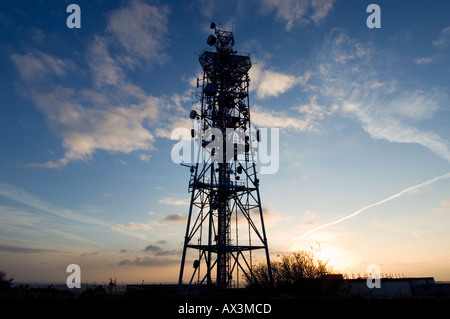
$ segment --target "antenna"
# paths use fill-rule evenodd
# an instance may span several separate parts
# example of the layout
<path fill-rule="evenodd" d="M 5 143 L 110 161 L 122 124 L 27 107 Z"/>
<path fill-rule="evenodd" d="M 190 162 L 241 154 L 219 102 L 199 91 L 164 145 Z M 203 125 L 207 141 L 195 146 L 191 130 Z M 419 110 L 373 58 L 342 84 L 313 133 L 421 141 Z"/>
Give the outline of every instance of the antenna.
<path fill-rule="evenodd" d="M 204 50 L 198 58 L 203 70 L 203 77 L 198 79 L 199 98 L 201 106 L 199 112 L 191 111 L 189 117 L 194 120 L 194 127 L 197 131 L 191 134 L 197 147 L 197 158 L 194 165 L 190 168 L 191 173 L 188 190 L 191 196 L 178 283 L 178 291 L 187 294 L 199 292 L 202 287 L 222 290 L 239 286 L 241 276 L 249 283 L 255 282 L 253 271 L 253 253 L 258 250 L 264 253 L 271 286 L 273 281 L 259 189 L 255 160 L 255 153 L 259 135 L 251 128 L 249 90 L 250 79 L 248 73 L 251 67 L 250 55 L 237 55 L 234 49 L 234 35 L 212 22 L 209 27 L 215 32 L 207 38 L 206 43 L 212 47 L 212 51 Z M 194 268 L 192 275 L 184 277 L 184 273 L 193 269 L 185 265 L 193 262 Z"/>

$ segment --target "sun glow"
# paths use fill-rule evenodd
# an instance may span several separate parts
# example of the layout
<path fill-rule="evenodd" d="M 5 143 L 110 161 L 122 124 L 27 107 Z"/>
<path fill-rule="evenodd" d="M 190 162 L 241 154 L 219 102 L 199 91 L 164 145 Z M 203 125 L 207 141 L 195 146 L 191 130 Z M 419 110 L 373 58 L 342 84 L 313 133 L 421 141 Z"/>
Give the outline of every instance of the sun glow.
<path fill-rule="evenodd" d="M 295 242 L 290 246 L 289 251 L 292 252 L 301 250 L 312 251 L 316 259 L 325 262 L 331 268 L 334 273 L 345 273 L 354 268 L 359 263 L 352 252 L 337 246 L 327 241 L 322 242 L 320 241 L 302 241 L 300 242 Z"/>
<path fill-rule="evenodd" d="M 327 263 L 327 265 L 334 268 L 337 264 L 336 265 L 337 254 L 335 250 L 331 246 L 327 244 L 322 244 L 318 241 L 314 242 L 310 241 L 312 242 L 294 243 L 290 248 L 290 252 L 299 251 L 301 250 L 314 252 L 313 253 L 316 259 Z"/>

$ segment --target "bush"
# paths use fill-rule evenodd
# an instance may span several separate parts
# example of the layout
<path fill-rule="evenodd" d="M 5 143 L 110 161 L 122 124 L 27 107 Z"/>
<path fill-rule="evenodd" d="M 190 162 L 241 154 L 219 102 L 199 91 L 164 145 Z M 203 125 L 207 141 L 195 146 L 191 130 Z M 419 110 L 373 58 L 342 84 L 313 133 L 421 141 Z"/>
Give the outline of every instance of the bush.
<path fill-rule="evenodd" d="M 271 260 L 271 264 L 274 287 L 277 288 L 289 288 L 301 285 L 310 285 L 312 280 L 320 278 L 325 275 L 332 273 L 332 267 L 328 266 L 327 261 L 323 261 L 315 257 L 314 252 L 312 251 L 301 250 L 277 257 L 275 260 Z M 259 263 L 253 267 L 253 279 L 251 282 L 247 281 L 247 287 L 252 288 L 265 288 L 271 286 L 267 265 L 266 263 Z"/>
<path fill-rule="evenodd" d="M 6 272 L 0 271 L 0 291 L 5 291 L 10 289 L 12 284 L 14 280 L 13 276 L 12 278 L 11 276 L 8 280 Z"/>

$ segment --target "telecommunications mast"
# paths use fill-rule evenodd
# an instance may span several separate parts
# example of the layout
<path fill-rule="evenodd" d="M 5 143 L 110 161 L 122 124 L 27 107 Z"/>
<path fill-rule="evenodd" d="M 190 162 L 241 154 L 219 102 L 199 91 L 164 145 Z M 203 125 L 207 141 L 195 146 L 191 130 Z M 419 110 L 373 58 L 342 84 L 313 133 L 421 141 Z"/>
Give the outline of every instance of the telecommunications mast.
<path fill-rule="evenodd" d="M 248 282 L 254 281 L 253 266 L 258 251 L 267 264 L 269 284 L 273 282 L 259 189 L 256 166 L 256 151 L 260 133 L 252 130 L 250 120 L 249 93 L 249 71 L 251 64 L 250 55 L 238 55 L 234 48 L 234 34 L 211 22 L 211 27 L 215 34 L 208 37 L 207 44 L 216 49 L 212 51 L 203 51 L 198 58 L 203 70 L 203 76 L 197 82 L 200 109 L 191 111 L 190 117 L 194 120 L 194 128 L 191 132 L 191 136 L 197 146 L 195 163 L 189 167 L 191 174 L 188 188 L 191 196 L 178 283 L 178 290 L 187 294 L 197 292 L 202 287 L 225 289 L 238 287 L 243 277 Z M 182 276 L 189 272 L 185 280 Z"/>

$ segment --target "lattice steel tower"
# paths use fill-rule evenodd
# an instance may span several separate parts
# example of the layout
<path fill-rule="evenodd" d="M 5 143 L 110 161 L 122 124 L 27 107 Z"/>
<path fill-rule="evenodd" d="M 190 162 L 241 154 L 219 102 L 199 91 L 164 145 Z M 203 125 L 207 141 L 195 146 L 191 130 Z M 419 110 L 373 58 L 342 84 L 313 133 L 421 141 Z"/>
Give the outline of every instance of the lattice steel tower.
<path fill-rule="evenodd" d="M 239 281 L 244 277 L 251 282 L 254 278 L 252 269 L 258 250 L 263 252 L 260 256 L 267 264 L 269 278 L 272 281 L 269 253 L 262 210 L 256 166 L 257 147 L 259 139 L 259 132 L 250 127 L 249 80 L 248 72 L 251 67 L 250 55 L 238 55 L 234 48 L 234 35 L 211 22 L 211 27 L 216 34 L 208 37 L 207 42 L 216 51 L 203 51 L 198 58 L 203 70 L 203 77 L 197 80 L 197 96 L 201 102 L 198 109 L 191 112 L 190 116 L 194 121 L 194 128 L 191 132 L 196 152 L 195 164 L 189 165 L 191 174 L 189 184 L 189 190 L 191 197 L 178 284 L 178 288 L 186 293 L 192 292 L 203 286 L 214 287 L 221 289 L 239 287 Z M 186 266 L 187 280 L 183 280 L 186 262 L 194 267 Z"/>

